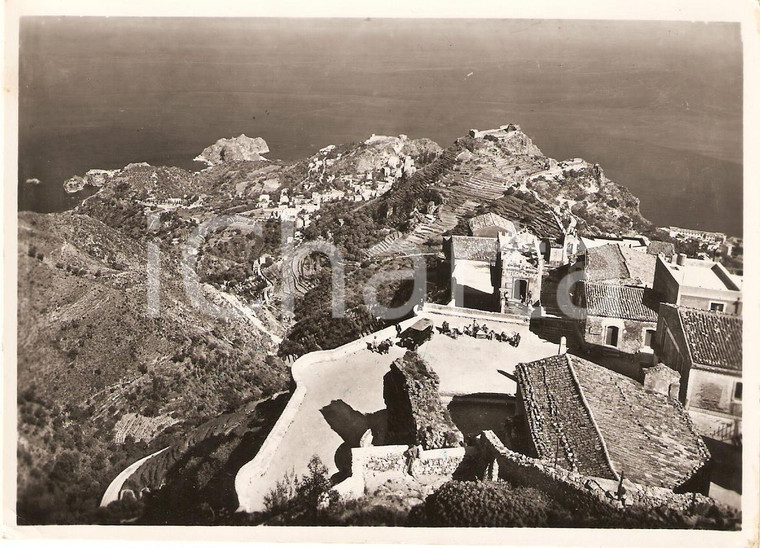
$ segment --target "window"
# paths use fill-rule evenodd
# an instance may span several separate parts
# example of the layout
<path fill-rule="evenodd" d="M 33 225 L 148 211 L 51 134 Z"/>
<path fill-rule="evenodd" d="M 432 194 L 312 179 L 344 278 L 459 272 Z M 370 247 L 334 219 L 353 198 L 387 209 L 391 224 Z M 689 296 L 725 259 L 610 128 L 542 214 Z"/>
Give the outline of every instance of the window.
<path fill-rule="evenodd" d="M 742 382 L 738 382 L 735 384 L 734 391 L 734 399 L 740 401 L 742 398 L 742 391 L 743 387 Z"/>
<path fill-rule="evenodd" d="M 723 312 L 724 310 L 724 303 L 711 302 L 710 305 L 710 310 L 712 311 Z"/>
<path fill-rule="evenodd" d="M 647 347 L 651 348 L 652 346 L 653 340 L 654 342 L 655 331 L 650 329 L 645 330 L 644 339 L 644 346 Z"/>
<path fill-rule="evenodd" d="M 615 326 L 608 326 L 606 330 L 606 334 L 605 343 L 606 345 L 611 346 L 617 347 L 618 341 L 619 328 Z"/>

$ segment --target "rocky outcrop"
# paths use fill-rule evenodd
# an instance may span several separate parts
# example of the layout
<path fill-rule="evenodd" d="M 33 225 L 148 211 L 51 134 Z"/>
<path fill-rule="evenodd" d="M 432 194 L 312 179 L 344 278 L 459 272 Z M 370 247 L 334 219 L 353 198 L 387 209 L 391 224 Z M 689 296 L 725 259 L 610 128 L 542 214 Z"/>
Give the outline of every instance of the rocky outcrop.
<path fill-rule="evenodd" d="M 415 352 L 407 352 L 405 356 L 394 361 L 384 379 L 383 393 L 388 413 L 388 443 L 395 444 L 420 445 L 426 450 L 450 447 L 457 447 L 463 445 L 463 435 L 455 426 L 448 412 L 444 407 L 438 394 L 439 380 L 435 372 L 429 369 L 426 363 Z"/>
<path fill-rule="evenodd" d="M 541 151 L 532 141 L 529 137 L 522 132 L 520 126 L 515 124 L 505 124 L 496 129 L 484 130 L 470 129 L 469 136 L 475 139 L 481 139 L 495 143 L 505 153 L 515 155 L 544 156 Z"/>
<path fill-rule="evenodd" d="M 81 191 L 87 186 L 99 188 L 105 185 L 119 170 L 113 170 L 91 169 L 83 176 L 74 176 L 65 181 L 63 185 L 66 193 L 72 194 Z"/>
<path fill-rule="evenodd" d="M 242 134 L 240 136 L 227 139 L 220 139 L 214 144 L 204 149 L 202 153 L 195 158 L 195 161 L 204 162 L 211 166 L 220 164 L 231 161 L 250 161 L 265 160 L 262 155 L 269 152 L 268 146 L 264 139 L 258 137 L 252 138 Z"/>

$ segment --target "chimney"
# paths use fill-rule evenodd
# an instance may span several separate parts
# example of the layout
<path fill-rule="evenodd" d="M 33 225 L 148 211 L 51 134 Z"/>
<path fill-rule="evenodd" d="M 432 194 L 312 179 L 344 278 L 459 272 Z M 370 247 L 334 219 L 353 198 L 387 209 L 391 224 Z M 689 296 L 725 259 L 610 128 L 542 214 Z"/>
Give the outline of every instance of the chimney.
<path fill-rule="evenodd" d="M 682 253 L 679 253 L 677 256 L 677 265 L 680 266 L 684 266 L 686 262 L 686 255 Z"/>
<path fill-rule="evenodd" d="M 644 377 L 643 382 L 644 388 L 648 391 L 660 393 L 668 397 L 673 400 L 678 400 L 680 389 L 680 374 L 662 363 L 660 363 L 655 366 L 643 369 L 643 373 Z"/>

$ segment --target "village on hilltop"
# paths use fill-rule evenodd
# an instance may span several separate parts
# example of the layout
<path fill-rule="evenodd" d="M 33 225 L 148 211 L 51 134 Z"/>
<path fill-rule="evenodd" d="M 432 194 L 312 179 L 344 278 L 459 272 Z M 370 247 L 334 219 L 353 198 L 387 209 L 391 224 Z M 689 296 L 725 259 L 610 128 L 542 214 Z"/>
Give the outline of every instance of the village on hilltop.
<path fill-rule="evenodd" d="M 324 462 L 337 495 L 346 501 L 395 489 L 418 501 L 450 480 L 503 479 L 525 485 L 541 485 L 550 492 L 572 492 L 618 508 L 688 507 L 711 501 L 740 509 L 742 424 L 742 276 L 715 259 L 733 256 L 742 241 L 722 234 L 668 227 L 669 242 L 634 233 L 600 234 L 582 230 L 568 208 L 557 207 L 537 220 L 495 211 L 477 214 L 465 201 L 455 212 L 467 216 L 466 229 L 445 233 L 439 250 L 450 267 L 448 303 L 420 300 L 409 317 L 338 347 L 304 354 L 290 364 L 293 383 L 290 400 L 258 452 L 236 472 L 235 489 L 241 512 L 262 512 L 285 476 L 305 473 L 313 455 Z M 324 148 L 309 161 L 310 183 L 293 193 L 274 184 L 258 196 L 257 207 L 239 213 L 249 218 L 293 220 L 298 240 L 328 202 L 363 202 L 379 197 L 416 172 L 414 159 L 399 153 L 405 138 L 370 137 L 368 145 L 384 140 L 399 150 L 379 168 L 340 177 L 324 172 L 340 157 L 333 147 Z M 410 254 L 408 243 L 415 235 L 456 225 L 456 219 L 444 225 L 445 210 L 456 206 L 445 202 L 412 212 L 408 235 L 392 234 L 367 252 L 370 257 Z M 526 157 L 540 153 L 513 124 L 493 130 L 472 130 L 468 138 L 508 150 L 518 146 Z M 537 194 L 526 183 L 580 166 L 551 161 L 525 173 L 523 192 Z M 116 478 L 102 499 L 102 506 L 135 493 L 123 486 L 128 474 Z M 676 249 L 677 242 L 694 244 L 691 258 Z M 455 158 L 466 167 L 470 152 L 463 151 Z M 597 165 L 590 176 L 605 182 Z M 502 186 L 493 192 L 497 197 L 510 188 Z"/>

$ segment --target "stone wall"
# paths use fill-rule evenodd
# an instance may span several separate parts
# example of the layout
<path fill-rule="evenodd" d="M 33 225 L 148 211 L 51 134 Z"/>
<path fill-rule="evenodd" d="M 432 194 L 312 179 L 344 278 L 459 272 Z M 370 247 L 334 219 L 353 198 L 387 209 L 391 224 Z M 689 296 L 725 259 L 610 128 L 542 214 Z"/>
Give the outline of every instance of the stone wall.
<path fill-rule="evenodd" d="M 437 314 L 475 319 L 493 322 L 499 322 L 522 325 L 528 325 L 530 322 L 530 318 L 526 316 L 506 313 L 487 311 L 462 307 L 441 305 L 425 302 L 423 308 L 423 312 L 427 314 Z"/>
<path fill-rule="evenodd" d="M 356 498 L 364 495 L 366 474 L 381 472 L 407 472 L 407 463 L 404 453 L 409 447 L 404 445 L 389 445 L 352 448 L 351 453 L 351 476 L 333 488 L 345 499 Z M 421 451 L 420 456 L 413 464 L 413 470 L 416 476 L 424 475 L 441 477 L 445 479 L 452 479 L 466 458 L 473 459 L 478 458 L 479 450 L 475 447 L 456 447 Z"/>
<path fill-rule="evenodd" d="M 693 368 L 691 371 L 687 393 L 687 408 L 694 408 L 741 417 L 741 401 L 733 399 L 736 383 L 741 381 L 741 377 L 737 377 L 720 373 Z"/>
<path fill-rule="evenodd" d="M 593 497 L 616 507 L 632 507 L 655 508 L 665 506 L 675 510 L 684 511 L 698 505 L 713 506 L 718 503 L 704 495 L 692 492 L 679 494 L 665 488 L 645 486 L 624 480 L 623 484 L 626 489 L 626 498 L 624 506 L 615 496 L 619 481 L 581 475 L 533 458 L 512 451 L 505 447 L 492 431 L 484 431 L 478 438 L 478 447 L 486 464 L 485 474 L 487 479 L 504 479 L 515 485 L 537 488 L 551 497 L 560 499 Z"/>
<path fill-rule="evenodd" d="M 599 346 L 606 346 L 606 330 L 607 326 L 614 326 L 618 327 L 618 341 L 617 350 L 624 353 L 631 354 L 636 354 L 642 349 L 644 341 L 644 332 L 648 329 L 656 332 L 657 324 L 654 322 L 646 322 L 594 316 L 588 316 L 585 321 L 585 326 L 584 339 L 587 343 Z"/>
<path fill-rule="evenodd" d="M 476 448 L 455 447 L 457 448 L 448 448 L 426 451 L 422 451 L 420 457 L 414 464 L 413 469 L 416 474 L 444 476 L 451 478 L 455 474 L 466 457 L 471 456 Z"/>
<path fill-rule="evenodd" d="M 366 348 L 366 343 L 376 338 L 380 340 L 389 337 L 395 336 L 395 327 L 389 327 L 355 340 L 335 349 L 312 352 L 302 356 L 291 365 L 291 388 L 293 392 L 288 404 L 262 446 L 252 460 L 241 467 L 235 478 L 235 488 L 239 503 L 239 511 L 251 512 L 263 510 L 263 498 L 268 491 L 276 485 L 272 483 L 268 484 L 262 480 L 278 452 L 279 446 L 300 408 L 307 393 L 305 385 L 301 378 L 304 371 L 312 367 L 318 367 L 321 362 L 344 359 L 352 353 Z M 418 316 L 399 323 L 404 330 L 419 320 Z"/>
<path fill-rule="evenodd" d="M 463 435 L 455 426 L 447 409 L 443 406 L 438 392 L 439 382 L 437 374 L 428 368 L 427 364 L 415 352 L 407 352 L 404 357 L 394 361 L 384 379 L 383 393 L 388 413 L 388 425 L 387 438 L 390 443 L 409 445 L 420 445 L 425 449 L 437 449 L 447 447 L 457 447 L 464 444 Z"/>
<path fill-rule="evenodd" d="M 170 449 L 170 447 L 167 447 L 140 459 L 126 468 L 110 483 L 103 496 L 100 503 L 100 507 L 106 507 L 112 502 L 120 499 L 123 485 L 144 463 Z"/>
<path fill-rule="evenodd" d="M 677 400 L 680 390 L 680 373 L 661 363 L 643 370 L 643 383 L 645 390 L 652 391 L 662 394 Z"/>

